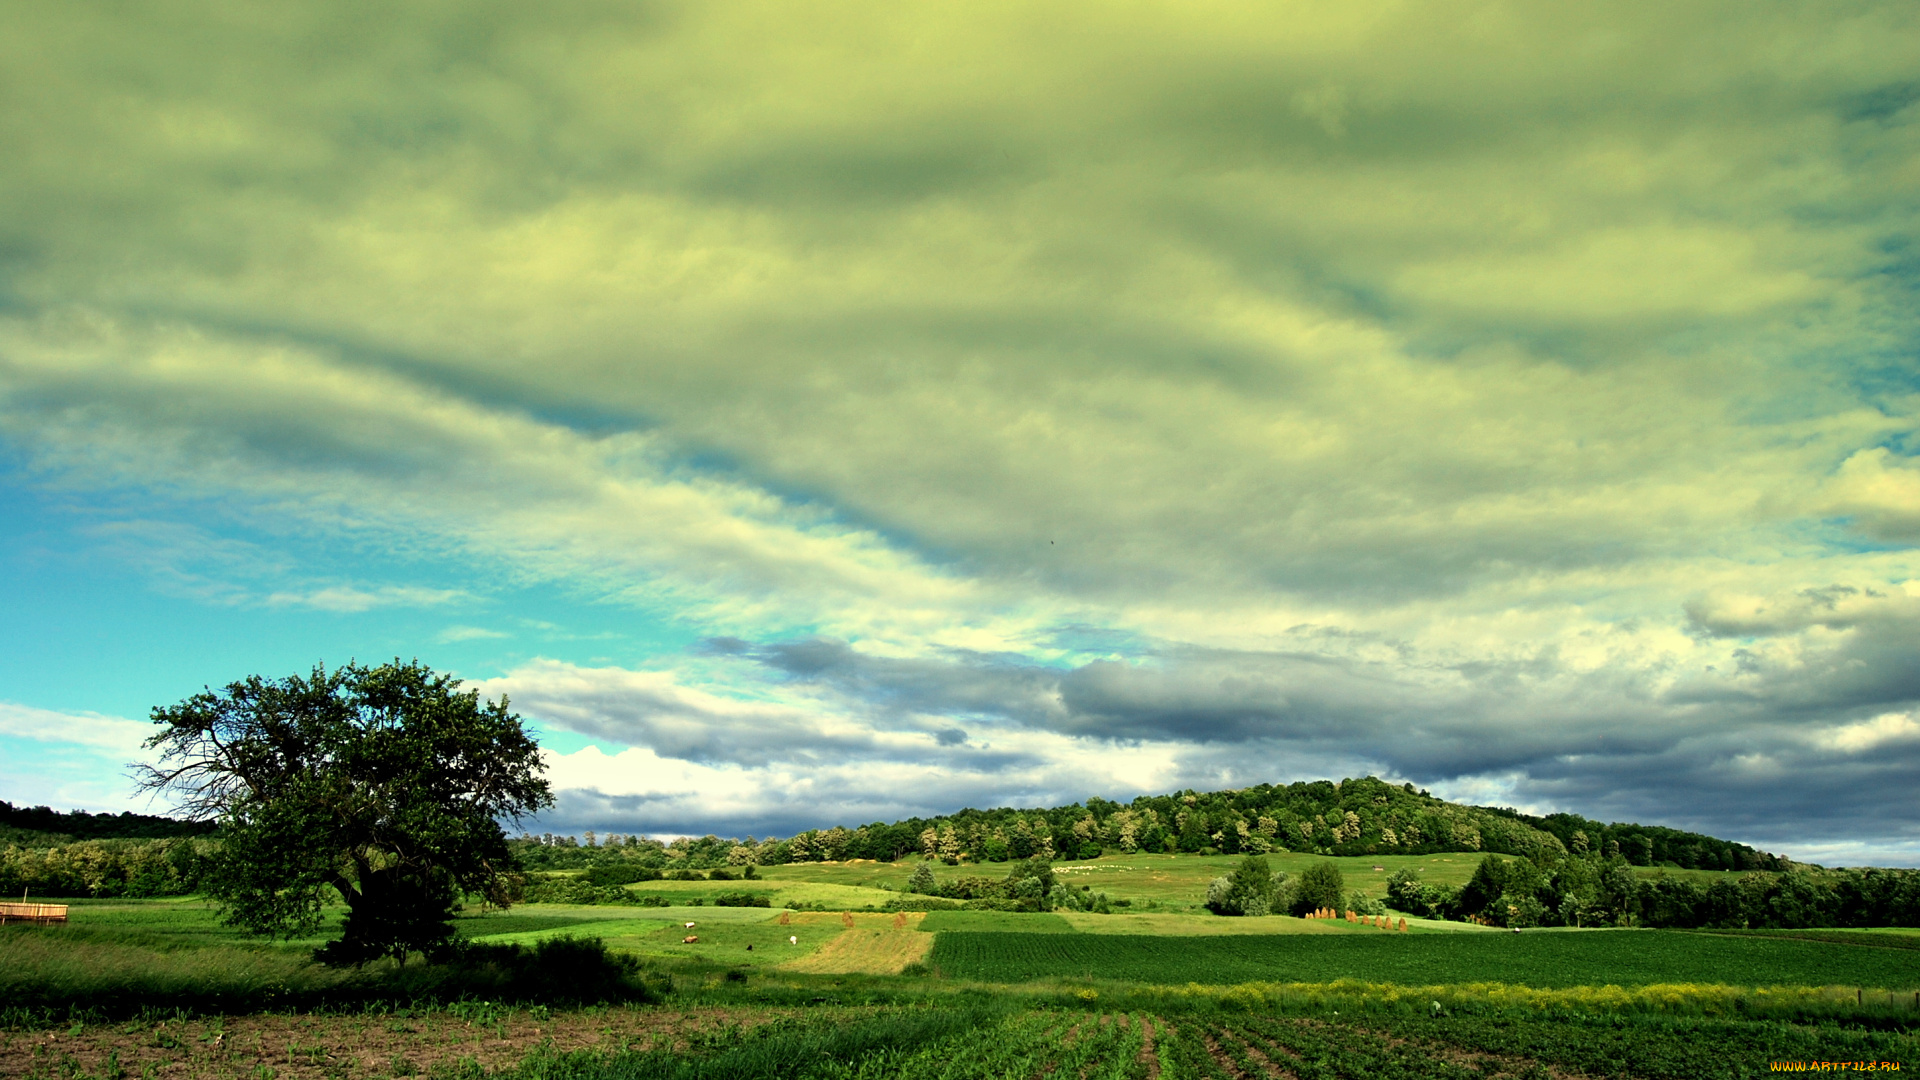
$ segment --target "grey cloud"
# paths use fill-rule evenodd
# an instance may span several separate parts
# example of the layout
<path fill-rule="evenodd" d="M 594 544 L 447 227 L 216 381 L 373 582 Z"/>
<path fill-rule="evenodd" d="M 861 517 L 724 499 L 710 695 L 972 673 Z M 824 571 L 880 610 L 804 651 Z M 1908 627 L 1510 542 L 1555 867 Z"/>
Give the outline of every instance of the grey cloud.
<path fill-rule="evenodd" d="M 912 660 L 868 656 L 841 642 L 805 641 L 763 647 L 754 658 L 784 675 L 835 690 L 852 707 L 972 716 L 1089 739 L 1177 745 L 1194 784 L 1277 782 L 1313 777 L 1283 768 L 1335 764 L 1433 785 L 1477 777 L 1512 777 L 1516 800 L 1597 817 L 1690 827 L 1772 847 L 1820 840 L 1851 822 L 1855 837 L 1887 858 L 1920 839 L 1910 825 L 1920 804 L 1908 782 L 1920 768 L 1920 739 L 1848 751 L 1820 741 L 1823 733 L 1920 700 L 1912 635 L 1901 626 L 1847 643 L 1809 671 L 1766 673 L 1734 695 L 1659 694 L 1647 675 L 1611 670 L 1574 675 L 1546 655 L 1506 665 L 1477 662 L 1451 678 L 1321 656 L 1172 647 L 1140 663 L 1097 661 L 1071 669 L 1048 668 L 1015 659 L 968 655 Z"/>
<path fill-rule="evenodd" d="M 763 765 L 773 761 L 818 761 L 833 755 L 882 753 L 871 733 L 827 731 L 816 717 L 793 709 L 728 702 L 694 696 L 668 684 L 648 684 L 625 680 L 611 684 L 550 669 L 544 672 L 525 672 L 479 684 L 489 692 L 510 693 L 516 708 L 531 717 L 583 734 L 623 745 L 648 747 L 661 755 L 705 763 L 728 762 Z"/>

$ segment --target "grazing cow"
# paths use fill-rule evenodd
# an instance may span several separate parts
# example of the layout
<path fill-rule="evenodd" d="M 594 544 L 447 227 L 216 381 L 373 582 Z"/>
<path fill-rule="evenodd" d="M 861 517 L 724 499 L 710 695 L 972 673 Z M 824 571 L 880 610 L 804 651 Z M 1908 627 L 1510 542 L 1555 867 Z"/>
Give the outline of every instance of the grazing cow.
<path fill-rule="evenodd" d="M 699 939 L 697 935 L 689 935 L 683 938 L 683 944 L 687 944 L 696 943 Z"/>
<path fill-rule="evenodd" d="M 797 936 L 790 936 L 789 940 L 790 944 L 797 945 Z"/>

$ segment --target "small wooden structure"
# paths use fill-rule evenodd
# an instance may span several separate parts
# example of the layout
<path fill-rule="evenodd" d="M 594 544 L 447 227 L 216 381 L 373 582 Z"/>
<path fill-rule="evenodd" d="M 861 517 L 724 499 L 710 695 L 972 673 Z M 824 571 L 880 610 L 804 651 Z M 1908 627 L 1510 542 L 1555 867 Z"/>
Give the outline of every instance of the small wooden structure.
<path fill-rule="evenodd" d="M 69 906 L 63 904 L 18 903 L 0 903 L 0 926 L 12 922 L 31 922 L 39 924 L 67 923 Z"/>

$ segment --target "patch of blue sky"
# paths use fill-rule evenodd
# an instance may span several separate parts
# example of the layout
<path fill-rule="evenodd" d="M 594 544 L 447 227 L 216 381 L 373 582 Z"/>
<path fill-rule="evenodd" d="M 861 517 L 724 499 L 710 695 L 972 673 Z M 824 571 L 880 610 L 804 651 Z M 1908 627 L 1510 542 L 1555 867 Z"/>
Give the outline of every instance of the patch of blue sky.
<path fill-rule="evenodd" d="M 38 488 L 17 471 L 0 474 L 0 557 L 8 568 L 1 594 L 10 617 L 0 622 L 0 698 L 41 708 L 141 717 L 152 707 L 251 674 L 277 676 L 310 670 L 315 663 L 415 658 L 465 677 L 487 678 L 541 656 L 583 664 L 635 665 L 663 652 L 680 652 L 700 639 L 698 631 L 662 613 L 599 602 L 558 584 L 502 585 L 480 567 L 322 536 L 262 537 L 213 513 L 181 514 L 182 508 L 88 502 Z"/>
<path fill-rule="evenodd" d="M 75 744 L 56 741 L 0 738 L 0 797 L 18 806 L 46 805 L 57 809 L 146 810 L 148 800 L 140 794 L 127 774 L 128 755 Z M 153 812 L 165 812 L 166 806 L 155 806 Z"/>

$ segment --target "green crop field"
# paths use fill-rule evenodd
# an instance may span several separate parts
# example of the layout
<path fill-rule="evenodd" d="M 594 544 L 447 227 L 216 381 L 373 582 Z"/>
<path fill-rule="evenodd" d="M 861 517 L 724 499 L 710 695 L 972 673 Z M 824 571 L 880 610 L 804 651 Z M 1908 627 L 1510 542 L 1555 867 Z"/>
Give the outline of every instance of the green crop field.
<path fill-rule="evenodd" d="M 634 959 L 634 1000 L 584 1008 L 546 1007 L 495 983 L 494 998 L 436 990 L 430 968 L 382 963 L 362 971 L 319 968 L 307 955 L 340 929 L 337 909 L 314 935 L 290 941 L 258 940 L 221 924 L 216 909 L 200 899 L 76 902 L 65 927 L 0 927 L 0 1076 L 42 1080 L 175 1075 L 285 1080 L 409 1076 L 553 1080 L 1028 1080 L 1039 1077 L 1111 1080 L 1685 1078 L 1753 1077 L 1775 1060 L 1920 1065 L 1920 933 L 1910 929 L 1753 931 L 1529 930 L 1518 934 L 1462 923 L 1413 922 L 1410 934 L 1333 920 L 1208 915 L 1196 901 L 1230 859 L 1150 856 L 1062 864 L 1060 877 L 1135 902 L 1112 913 L 878 912 L 913 864 L 776 866 L 755 882 L 640 882 L 631 890 L 672 900 L 669 907 L 539 904 L 462 911 L 455 925 L 462 939 L 495 945 L 589 936 Z M 1475 858 L 1345 860 L 1350 884 L 1367 890 L 1374 867 L 1419 863 L 1428 881 L 1464 881 Z M 722 891 L 768 896 L 774 908 L 713 907 Z M 995 872 L 993 867 L 940 867 L 938 877 Z"/>
<path fill-rule="evenodd" d="M 1344 979 L 1411 985 L 1494 982 L 1540 987 L 1712 983 L 1748 986 L 1841 985 L 1896 989 L 1920 988 L 1920 966 L 1906 950 L 1857 947 L 1791 939 L 1723 936 L 1652 931 L 1601 931 L 1520 934 L 1179 937 L 991 932 L 942 933 L 935 942 L 932 964 L 954 977 L 1008 983 L 1055 977 L 1081 977 L 1159 984 L 1267 982 L 1321 983 Z"/>
<path fill-rule="evenodd" d="M 759 868 L 759 882 L 647 882 L 633 887 L 637 892 L 701 897 L 741 889 L 770 895 L 778 905 L 820 901 L 851 908 L 882 904 L 904 889 L 913 871 L 923 864 L 918 858 L 891 863 L 860 860 L 829 863 L 801 863 Z M 1143 853 L 1055 863 L 1055 877 L 1074 886 L 1086 885 L 1132 904 L 1172 910 L 1198 909 L 1211 879 L 1229 873 L 1239 860 L 1233 856 L 1173 855 Z M 1458 886 L 1468 882 L 1482 857 L 1466 853 L 1333 857 L 1281 851 L 1266 857 L 1273 871 L 1296 876 L 1313 863 L 1330 862 L 1341 869 L 1347 887 L 1377 898 L 1385 895 L 1387 877 L 1396 870 L 1413 869 L 1429 884 Z M 936 881 L 969 876 L 1004 876 L 1008 865 L 997 863 L 948 865 L 930 862 Z M 1638 868 L 1643 878 L 1662 874 L 1705 882 L 1729 875 L 1718 871 Z M 845 891 L 811 890 L 806 887 L 833 886 Z"/>

